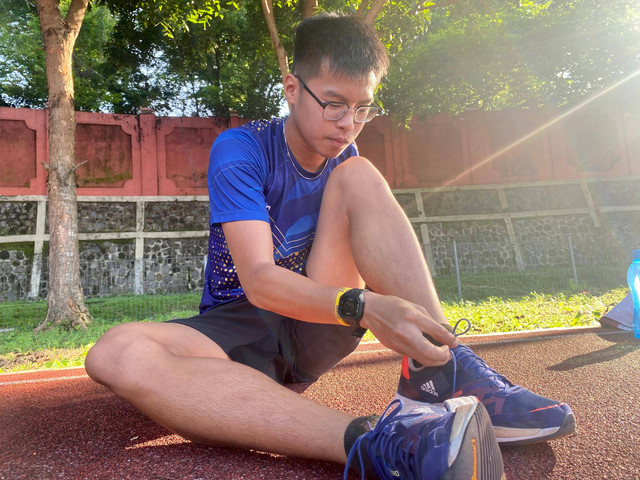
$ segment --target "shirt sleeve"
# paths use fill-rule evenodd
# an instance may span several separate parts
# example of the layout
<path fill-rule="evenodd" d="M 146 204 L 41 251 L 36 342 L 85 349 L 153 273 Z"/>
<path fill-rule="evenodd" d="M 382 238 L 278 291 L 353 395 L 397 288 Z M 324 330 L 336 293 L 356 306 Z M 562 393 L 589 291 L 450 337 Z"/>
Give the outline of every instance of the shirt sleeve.
<path fill-rule="evenodd" d="M 250 133 L 240 130 L 232 129 L 221 133 L 216 139 L 211 150 L 208 174 L 208 184 L 211 224 L 242 220 L 260 220 L 269 222 L 264 191 L 264 186 L 267 176 L 265 156 L 263 147 Z"/>

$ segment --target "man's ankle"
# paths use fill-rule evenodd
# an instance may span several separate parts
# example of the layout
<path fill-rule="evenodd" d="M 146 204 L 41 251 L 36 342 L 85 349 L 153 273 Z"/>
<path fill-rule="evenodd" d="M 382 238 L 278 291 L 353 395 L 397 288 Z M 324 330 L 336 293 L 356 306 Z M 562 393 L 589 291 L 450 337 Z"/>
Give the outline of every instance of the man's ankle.
<path fill-rule="evenodd" d="M 351 451 L 358 438 L 374 429 L 380 417 L 377 415 L 369 415 L 371 416 L 356 417 L 347 427 L 344 438 L 344 446 L 347 457 Z M 371 476 L 375 474 L 373 467 L 368 455 L 365 450 L 366 443 L 366 439 L 359 445 L 362 455 L 366 477 Z M 354 468 L 357 469 L 360 464 L 359 462 L 354 462 L 350 465 Z"/>

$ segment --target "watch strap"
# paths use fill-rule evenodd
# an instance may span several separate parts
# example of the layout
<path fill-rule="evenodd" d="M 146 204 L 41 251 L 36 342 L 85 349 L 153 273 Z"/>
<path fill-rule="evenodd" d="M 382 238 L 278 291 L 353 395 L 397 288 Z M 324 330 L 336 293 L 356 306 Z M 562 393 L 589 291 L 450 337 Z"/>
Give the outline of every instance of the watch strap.
<path fill-rule="evenodd" d="M 337 295 L 336 297 L 334 311 L 335 316 L 338 323 L 344 326 L 352 326 L 351 324 L 347 322 L 343 319 L 342 318 L 339 313 L 339 307 L 340 299 L 344 293 L 352 289 L 348 287 L 344 287 L 339 290 Z"/>

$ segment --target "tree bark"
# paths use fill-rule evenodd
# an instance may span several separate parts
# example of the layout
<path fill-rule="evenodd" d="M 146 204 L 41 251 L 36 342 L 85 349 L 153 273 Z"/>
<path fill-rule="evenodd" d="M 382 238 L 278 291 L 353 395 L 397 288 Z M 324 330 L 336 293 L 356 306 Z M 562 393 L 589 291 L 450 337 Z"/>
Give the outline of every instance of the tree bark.
<path fill-rule="evenodd" d="M 72 0 L 66 17 L 62 18 L 59 0 L 36 0 L 44 43 L 49 99 L 49 156 L 48 175 L 49 209 L 48 213 L 50 240 L 49 245 L 49 288 L 47 317 L 35 330 L 39 331 L 58 325 L 67 328 L 85 328 L 92 319 L 86 307 L 80 281 L 79 253 L 77 215 L 75 147 L 75 133 L 76 129 L 72 67 L 72 54 L 89 0 Z"/>
<path fill-rule="evenodd" d="M 312 16 L 316 14 L 316 10 L 318 7 L 318 0 L 302 0 L 304 1 L 303 5 L 302 18 L 307 18 Z"/>
<path fill-rule="evenodd" d="M 372 0 L 370 1 L 363 1 L 360 6 L 356 14 L 358 17 L 362 18 L 365 22 L 373 25 L 380 12 L 384 6 L 387 0 Z"/>
<path fill-rule="evenodd" d="M 272 43 L 276 52 L 282 76 L 283 79 L 289 73 L 287 53 L 281 43 L 277 29 L 273 12 L 273 5 L 272 0 L 261 0 L 262 9 L 267 23 Z"/>

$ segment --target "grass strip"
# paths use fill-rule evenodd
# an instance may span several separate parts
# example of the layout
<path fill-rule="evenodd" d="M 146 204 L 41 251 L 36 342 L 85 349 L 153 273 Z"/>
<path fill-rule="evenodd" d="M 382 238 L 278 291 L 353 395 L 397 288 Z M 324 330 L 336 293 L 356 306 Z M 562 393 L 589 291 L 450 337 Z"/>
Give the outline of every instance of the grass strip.
<path fill-rule="evenodd" d="M 470 334 L 505 332 L 550 328 L 582 326 L 595 324 L 600 317 L 618 303 L 628 293 L 624 287 L 593 295 L 587 291 L 575 294 L 544 294 L 534 293 L 514 299 L 492 297 L 482 300 L 442 301 L 445 314 L 452 324 L 459 318 L 468 318 L 472 325 Z M 152 318 L 139 318 L 135 316 L 123 316 L 121 320 L 104 320 L 94 314 L 95 320 L 86 331 L 68 331 L 61 329 L 53 329 L 37 334 L 28 329 L 18 328 L 0 333 L 0 373 L 39 368 L 58 368 L 83 365 L 86 352 L 106 330 L 118 324 L 133 321 L 164 321 L 175 318 L 184 318 L 194 314 L 194 309 L 170 308 L 178 302 L 178 297 L 184 300 L 184 295 L 161 300 L 158 308 L 169 308 L 169 313 L 154 314 Z M 124 312 L 126 303 L 121 299 L 114 299 L 108 311 L 120 308 Z M 371 332 L 367 332 L 364 341 L 376 339 Z M 105 309 L 110 302 L 102 301 Z"/>

